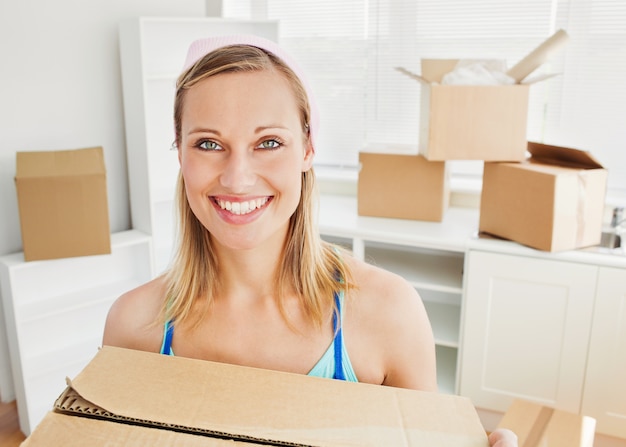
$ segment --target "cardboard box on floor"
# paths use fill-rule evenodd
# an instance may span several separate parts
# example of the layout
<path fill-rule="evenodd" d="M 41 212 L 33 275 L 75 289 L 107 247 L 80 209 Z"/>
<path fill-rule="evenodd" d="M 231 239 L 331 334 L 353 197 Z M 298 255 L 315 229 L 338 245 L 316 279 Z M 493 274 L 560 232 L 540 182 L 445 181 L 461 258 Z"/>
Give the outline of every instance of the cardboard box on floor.
<path fill-rule="evenodd" d="M 529 142 L 528 149 L 531 155 L 524 163 L 485 163 L 480 208 L 479 231 L 514 241 L 537 249 L 553 252 L 600 244 L 608 171 L 587 151 Z"/>
<path fill-rule="evenodd" d="M 593 447 L 596 422 L 594 418 L 556 409 L 520 399 L 515 399 L 498 425 L 499 428 L 506 428 L 512 430 L 518 437 L 518 443 L 520 447 Z"/>
<path fill-rule="evenodd" d="M 16 157 L 16 184 L 24 257 L 26 261 L 51 259 L 90 255 L 107 254 L 111 252 L 105 166 L 102 147 L 84 149 L 37 152 L 17 152 Z"/>
<path fill-rule="evenodd" d="M 358 179 L 357 195 L 358 215 L 430 221 L 441 221 L 447 209 L 449 201 L 449 192 L 448 175 L 445 162 L 430 162 L 420 155 L 413 155 L 361 152 L 359 156 L 360 168 Z"/>
<path fill-rule="evenodd" d="M 169 356 L 104 346 L 79 375 L 73 380 L 55 405 L 24 443 L 23 447 L 42 447 L 144 445 L 154 447 L 176 445 L 194 446 L 251 445 L 332 446 L 377 446 L 488 447 L 488 441 L 477 414 L 468 398 L 358 383 L 354 383 Z"/>

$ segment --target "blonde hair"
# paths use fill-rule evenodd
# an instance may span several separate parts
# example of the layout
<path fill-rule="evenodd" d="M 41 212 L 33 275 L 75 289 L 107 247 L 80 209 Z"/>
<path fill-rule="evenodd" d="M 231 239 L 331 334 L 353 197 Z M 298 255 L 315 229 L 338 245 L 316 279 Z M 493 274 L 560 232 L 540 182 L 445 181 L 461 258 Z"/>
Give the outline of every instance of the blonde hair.
<path fill-rule="evenodd" d="M 315 325 L 321 328 L 335 306 L 334 293 L 346 292 L 352 288 L 352 276 L 348 267 L 342 260 L 342 249 L 321 239 L 317 231 L 315 216 L 317 191 L 314 172 L 312 168 L 302 174 L 300 202 L 290 220 L 284 250 L 275 284 L 277 292 L 277 303 L 285 321 L 290 324 L 284 308 L 283 298 L 290 291 L 295 291 L 301 298 L 304 311 Z M 166 298 L 162 310 L 163 321 L 200 323 L 201 314 L 192 315 L 195 303 L 204 304 L 205 311 L 220 291 L 220 275 L 212 244 L 212 236 L 196 217 L 190 207 L 186 195 L 183 175 L 179 172 L 176 196 L 179 228 L 176 254 L 171 267 L 165 275 L 167 286 Z M 248 71 L 275 70 L 283 76 L 292 87 L 300 112 L 304 138 L 309 139 L 310 106 L 306 92 L 299 78 L 281 59 L 259 48 L 246 45 L 233 45 L 214 50 L 203 57 L 182 74 L 178 79 L 174 108 L 176 143 L 180 147 L 181 118 L 186 94 L 191 87 L 203 79 L 222 73 Z"/>

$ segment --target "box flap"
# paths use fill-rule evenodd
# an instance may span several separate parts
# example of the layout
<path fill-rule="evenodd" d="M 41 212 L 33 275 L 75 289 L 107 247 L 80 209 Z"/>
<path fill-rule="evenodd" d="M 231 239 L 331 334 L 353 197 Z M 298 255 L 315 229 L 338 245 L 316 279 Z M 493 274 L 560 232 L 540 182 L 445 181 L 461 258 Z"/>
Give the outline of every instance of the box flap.
<path fill-rule="evenodd" d="M 446 74 L 454 70 L 458 62 L 458 59 L 421 59 L 421 73 L 423 77 L 431 82 L 439 83 Z"/>
<path fill-rule="evenodd" d="M 423 59 L 421 62 L 421 76 L 403 67 L 395 67 L 396 70 L 422 83 L 427 84 L 440 83 L 444 75 L 454 70 L 457 63 L 458 63 L 458 59 Z"/>
<path fill-rule="evenodd" d="M 64 176 L 69 176 L 99 174 L 105 174 L 105 167 L 102 147 L 93 147 L 93 148 L 53 151 L 16 152 L 16 178 Z"/>
<path fill-rule="evenodd" d="M 156 426 L 175 426 L 177 430 L 201 434 L 216 433 L 237 440 L 268 442 L 274 445 L 337 446 L 342 445 L 377 446 L 384 445 L 407 446 L 418 445 L 468 447 L 487 447 L 487 439 L 474 408 L 468 398 L 456 396 L 317 378 L 300 375 L 108 347 L 103 347 L 92 361 L 71 383 L 71 387 L 84 399 L 102 408 L 104 414 L 109 413 L 128 422 Z"/>
<path fill-rule="evenodd" d="M 528 142 L 528 149 L 532 159 L 543 163 L 557 165 L 567 167 L 583 169 L 595 169 L 604 167 L 592 156 L 590 152 L 576 149 L 548 145 L 532 142 Z"/>

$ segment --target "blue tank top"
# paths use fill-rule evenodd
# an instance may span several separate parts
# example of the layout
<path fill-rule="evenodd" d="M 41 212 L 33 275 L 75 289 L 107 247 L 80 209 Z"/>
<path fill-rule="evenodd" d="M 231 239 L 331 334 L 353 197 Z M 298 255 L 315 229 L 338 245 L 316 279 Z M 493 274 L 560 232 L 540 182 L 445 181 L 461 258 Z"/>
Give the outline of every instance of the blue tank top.
<path fill-rule="evenodd" d="M 357 378 L 346 350 L 343 337 L 342 326 L 343 315 L 342 311 L 344 298 L 343 290 L 339 293 L 335 293 L 334 297 L 337 310 L 333 315 L 333 328 L 335 335 L 332 342 L 327 350 L 313 368 L 309 371 L 308 375 L 323 378 L 329 378 L 354 382 L 358 382 Z M 171 320 L 164 324 L 164 335 L 160 353 L 166 355 L 174 355 L 171 345 L 173 336 L 174 328 Z"/>

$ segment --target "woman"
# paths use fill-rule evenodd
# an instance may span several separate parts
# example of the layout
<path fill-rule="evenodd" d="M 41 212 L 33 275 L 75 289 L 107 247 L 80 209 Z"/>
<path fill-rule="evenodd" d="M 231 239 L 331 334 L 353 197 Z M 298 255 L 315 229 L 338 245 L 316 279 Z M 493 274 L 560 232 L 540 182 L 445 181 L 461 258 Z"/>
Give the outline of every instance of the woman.
<path fill-rule="evenodd" d="M 431 391 L 437 391 L 433 334 L 423 304 L 414 288 L 401 277 L 357 260 L 342 250 L 321 240 L 314 226 L 315 179 L 312 166 L 318 118 L 302 74 L 295 63 L 273 42 L 249 36 L 237 36 L 199 40 L 191 46 L 184 69 L 177 83 L 174 117 L 180 171 L 177 194 L 180 222 L 178 252 L 168 273 L 118 298 L 108 314 L 103 344 L 194 358 L 339 379 Z M 492 447 L 516 446 L 510 432 L 494 432 Z"/>

